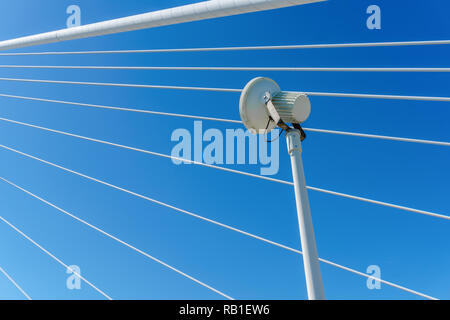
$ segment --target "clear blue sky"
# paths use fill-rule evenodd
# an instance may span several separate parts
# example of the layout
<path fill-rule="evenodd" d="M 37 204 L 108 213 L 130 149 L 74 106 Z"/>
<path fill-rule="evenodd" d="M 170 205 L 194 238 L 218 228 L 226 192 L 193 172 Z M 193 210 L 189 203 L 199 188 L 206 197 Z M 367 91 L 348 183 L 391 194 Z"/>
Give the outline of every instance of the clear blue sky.
<path fill-rule="evenodd" d="M 4 150 L 0 150 L 0 175 L 237 299 L 306 299 L 306 291 L 301 256 L 150 203 Z M 296 248 L 300 247 L 293 191 L 291 187 L 201 167 L 173 165 L 169 160 L 1 122 L 0 130 L 1 143 L 182 208 Z M 450 4 L 445 1 L 332 0 L 326 3 L 303 6 L 30 48 L 26 51 L 132 49 L 391 41 L 448 39 L 450 35 Z M 313 192 L 309 192 L 319 254 L 323 258 L 363 271 L 370 265 L 380 265 L 382 278 L 440 298 L 450 299 L 449 221 Z M 304 163 L 308 185 L 367 197 L 449 215 L 450 149 L 443 147 L 310 133 L 304 144 Z M 109 239 L 4 183 L 0 183 L 0 214 L 68 264 L 79 265 L 84 276 L 115 299 L 217 299 L 221 297 Z M 274 78 L 284 90 L 450 96 L 449 74 L 268 72 L 167 71 L 14 70 L 0 69 L 1 77 L 7 77 L 241 88 L 256 75 Z M 209 53 L 174 53 L 72 56 L 0 57 L 1 64 L 189 66 L 361 66 L 448 67 L 449 46 L 369 48 Z M 0 116 L 164 153 L 171 153 L 170 134 L 177 128 L 193 129 L 193 122 L 189 120 L 1 98 Z M 449 141 L 448 118 L 450 114 L 448 103 L 328 98 L 313 97 L 309 127 Z M 0 82 L 0 93 L 238 119 L 239 94 L 194 92 Z M 0 39 L 5 39 L 64 28 L 67 6 L 74 3 L 81 7 L 83 24 L 185 4 L 193 1 L 48 0 L 34 1 L 17 0 L 0 3 Z M 62 267 L 2 223 L 0 227 L 0 264 L 34 299 L 99 299 L 104 298 L 83 283 L 82 290 L 68 291 L 65 286 L 67 275 Z M 367 290 L 365 278 L 321 264 L 326 293 L 328 299 L 416 299 L 414 295 L 383 285 L 381 290 Z M 372 4 L 380 5 L 382 12 L 382 30 L 366 29 L 366 8 Z M 24 297 L 0 274 L 0 299 L 20 299 Z M 282 137 L 280 145 L 281 167 L 277 178 L 291 180 L 290 164 Z M 235 128 L 230 124 L 203 122 L 204 128 Z M 259 173 L 258 166 L 236 165 L 229 168 Z M 277 202 L 269 203 L 267 193 Z"/>

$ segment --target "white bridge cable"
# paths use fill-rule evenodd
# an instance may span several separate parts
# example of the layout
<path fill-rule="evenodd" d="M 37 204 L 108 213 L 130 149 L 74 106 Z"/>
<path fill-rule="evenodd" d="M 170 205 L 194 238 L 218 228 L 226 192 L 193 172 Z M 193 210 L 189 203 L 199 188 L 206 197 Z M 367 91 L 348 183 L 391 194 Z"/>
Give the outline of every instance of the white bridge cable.
<path fill-rule="evenodd" d="M 169 85 L 158 85 L 136 84 L 114 83 L 88 82 L 74 81 L 52 80 L 26 79 L 12 78 L 0 78 L 0 81 L 28 82 L 35 83 L 61 84 L 84 85 L 99 86 L 122 87 L 144 88 L 163 89 L 183 90 L 198 91 L 226 92 L 236 92 L 238 93 L 242 91 L 242 89 L 212 88 L 208 87 L 175 86 Z"/>
<path fill-rule="evenodd" d="M 31 97 L 3 94 L 0 93 L 0 97 L 12 98 L 25 100 L 46 102 L 70 105 L 86 107 L 120 111 L 132 112 L 156 115 L 176 117 L 221 122 L 238 124 L 242 124 L 242 121 L 238 120 L 220 118 L 203 116 L 174 113 L 156 111 L 140 109 L 109 106 L 94 104 L 48 99 Z M 450 142 L 437 141 L 420 139 L 388 136 L 362 133 L 348 132 L 332 130 L 311 128 L 303 127 L 305 131 L 330 134 L 353 136 L 367 138 L 398 141 L 405 142 L 427 144 L 445 146 L 450 146 Z"/>
<path fill-rule="evenodd" d="M 17 289 L 24 295 L 27 300 L 32 300 L 32 299 L 14 279 L 1 267 L 0 268 L 0 273 L 2 273 Z"/>
<path fill-rule="evenodd" d="M 138 84 L 115 83 L 93 82 L 70 81 L 60 80 L 23 79 L 18 78 L 0 78 L 0 81 L 26 82 L 33 83 L 62 84 L 97 86 L 122 87 L 142 88 L 163 89 L 198 91 L 225 92 L 233 92 L 238 93 L 242 92 L 242 89 L 228 88 L 195 87 L 189 86 L 158 85 Z M 339 93 L 317 92 L 302 92 L 311 96 L 322 96 L 348 98 L 364 98 L 377 99 L 400 100 L 429 101 L 437 101 L 450 102 L 450 97 L 417 96 L 393 95 L 368 94 L 352 93 Z"/>
<path fill-rule="evenodd" d="M 212 117 L 182 114 L 173 113 L 141 109 L 110 106 L 84 103 L 68 101 L 60 100 L 49 99 L 15 95 L 5 94 L 0 93 L 0 97 L 19 99 L 33 101 L 46 102 L 84 107 L 111 110 L 140 113 L 155 115 L 168 116 L 186 118 L 202 120 L 214 121 L 231 123 L 242 124 L 242 121 L 238 120 L 227 119 Z"/>
<path fill-rule="evenodd" d="M 340 197 L 356 200 L 369 203 L 375 204 L 387 207 L 398 209 L 403 211 L 407 211 L 439 218 L 447 220 L 450 220 L 450 216 L 448 215 L 440 214 L 433 212 L 422 210 L 404 206 L 394 204 L 386 202 L 371 199 L 363 197 L 338 192 L 320 188 L 309 186 L 305 187 L 310 190 L 328 194 Z"/>
<path fill-rule="evenodd" d="M 234 299 L 220 291 L 189 275 L 172 266 L 161 260 L 153 256 L 148 253 L 143 251 L 124 241 L 97 227 L 74 215 L 67 211 L 44 199 L 27 190 L 4 178 L 0 176 L 0 180 L 1 180 L 31 196 L 40 201 L 67 215 L 90 228 L 95 230 L 115 241 L 156 262 L 167 268 L 196 283 L 220 295 L 225 298 L 230 300 L 234 300 Z"/>
<path fill-rule="evenodd" d="M 1 180 L 22 191 L 42 202 L 86 225 L 120 243 L 142 254 L 146 255 L 144 251 L 139 250 L 123 241 L 96 227 L 83 220 L 63 209 L 48 201 L 25 189 L 2 177 L 0 177 Z M 393 287 L 422 297 L 427 299 L 438 300 L 438 299 L 429 295 L 419 292 L 380 278 L 375 277 L 345 266 L 333 262 L 325 259 L 319 258 L 321 262 L 366 278 L 377 280 L 385 284 Z M 290 247 L 267 239 L 245 231 L 233 227 L 207 218 L 205 218 L 177 208 L 181 212 L 186 213 L 192 216 L 200 218 L 205 221 L 210 222 L 214 224 L 230 230 L 281 248 L 298 254 L 303 255 L 302 251 Z M 25 156 L 38 160 L 39 159 L 18 151 L 14 151 L 16 152 Z M 39 160 L 45 163 L 54 165 L 44 160 Z M 141 198 L 148 200 L 146 196 L 141 196 Z M 15 150 L 8 147 L 9 150 L 13 151 Z M 55 165 L 57 167 L 61 169 L 62 167 Z M 66 170 L 73 172 L 68 169 L 63 169 Z M 119 191 L 122 188 L 118 188 Z M 131 194 L 135 194 L 132 191 Z"/>
<path fill-rule="evenodd" d="M 128 146 L 88 137 L 48 128 L 21 122 L 4 118 L 0 118 L 1 121 L 3 121 L 25 126 L 50 132 L 64 135 L 84 140 L 103 144 L 116 147 L 139 152 L 165 158 L 175 160 L 219 170 L 227 172 L 239 174 L 265 180 L 282 184 L 293 186 L 292 182 L 265 176 L 250 173 L 223 167 L 182 158 L 151 151 Z M 306 187 L 309 189 L 315 191 L 337 196 L 366 202 L 388 207 L 435 217 L 443 219 L 450 220 L 450 216 L 445 215 L 423 210 L 416 209 L 384 202 L 356 196 L 346 194 L 324 189 L 308 186 Z M 151 201 L 158 203 L 160 202 L 152 199 Z M 0 145 L 0 147 L 7 148 L 6 146 Z"/>
<path fill-rule="evenodd" d="M 68 270 L 72 271 L 72 273 L 82 280 L 91 287 L 106 298 L 106 299 L 111 300 L 113 299 L 105 293 L 82 276 L 74 270 L 72 269 L 66 264 L 39 244 L 7 220 L 4 217 L 0 216 L 0 220 L 2 221 L 33 244 L 50 257 Z"/>
<path fill-rule="evenodd" d="M 0 65 L 0 68 L 6 69 L 10 68 L 15 69 L 61 69 L 90 70 L 161 70 L 174 71 L 178 70 L 191 71 L 267 71 L 309 72 L 432 72 L 445 73 L 450 72 L 450 68 L 446 67 L 245 67 L 201 66 L 67 66 L 45 65 Z"/>
<path fill-rule="evenodd" d="M 204 1 L 192 4 L 125 17 L 71 28 L 58 30 L 4 41 L 0 41 L 0 50 L 7 50 L 65 41 L 77 39 L 96 37 L 102 35 L 114 34 L 131 31 L 178 24 L 183 23 L 237 15 L 246 13 L 270 10 L 280 8 L 325 1 L 328 0 L 215 0 L 211 1 Z"/>
<path fill-rule="evenodd" d="M 4 118 L 0 118 L 0 121 L 3 121 L 20 125 L 37 129 L 68 136 L 84 140 L 103 144 L 147 154 L 173 160 L 182 161 L 186 163 L 202 166 L 233 173 L 241 174 L 266 180 L 280 183 L 289 185 L 293 185 L 292 182 L 285 181 L 269 177 L 243 172 L 236 170 L 228 168 L 200 162 L 179 157 L 164 154 L 156 152 L 119 144 L 106 141 L 102 140 L 83 136 L 62 131 L 39 126 L 17 121 Z"/>
<path fill-rule="evenodd" d="M 421 101 L 433 101 L 450 102 L 450 97 L 444 97 L 422 96 L 418 96 L 396 95 L 390 95 L 370 94 L 348 93 L 342 93 L 320 92 L 303 92 L 306 94 L 312 96 L 332 97 L 345 98 L 353 98 L 376 99 L 398 100 Z"/>
<path fill-rule="evenodd" d="M 416 143 L 436 145 L 443 146 L 450 146 L 450 142 L 437 141 L 420 139 L 410 138 L 399 137 L 380 135 L 360 133 L 329 130 L 324 129 L 306 128 L 302 128 L 306 131 L 319 133 L 323 133 L 340 135 L 360 137 L 372 139 L 390 140 L 394 141 L 405 142 Z"/>
<path fill-rule="evenodd" d="M 450 40 L 428 40 L 424 41 L 407 41 L 385 42 L 353 43 L 319 44 L 280 45 L 243 46 L 225 47 L 183 48 L 149 49 L 108 50 L 78 51 L 58 51 L 36 52 L 0 53 L 0 56 L 21 56 L 44 55 L 74 55 L 97 54 L 117 54 L 140 53 L 164 53 L 187 52 L 212 52 L 235 51 L 246 51 L 269 50 L 286 50 L 309 49 L 334 48 L 359 48 L 382 47 L 420 46 L 441 45 L 446 45 L 450 44 Z"/>

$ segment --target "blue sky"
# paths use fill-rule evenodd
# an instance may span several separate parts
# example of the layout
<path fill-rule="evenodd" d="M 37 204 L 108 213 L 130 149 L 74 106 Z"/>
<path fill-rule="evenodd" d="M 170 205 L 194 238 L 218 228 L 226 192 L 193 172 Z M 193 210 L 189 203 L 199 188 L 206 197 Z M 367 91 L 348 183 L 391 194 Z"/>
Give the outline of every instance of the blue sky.
<path fill-rule="evenodd" d="M 235 298 L 240 299 L 303 299 L 307 298 L 301 256 L 246 237 L 106 187 L 4 150 L 0 150 L 0 175 Z M 293 190 L 288 186 L 195 166 L 176 166 L 169 160 L 1 122 L 0 143 L 286 245 L 300 248 Z M 325 3 L 303 6 L 29 48 L 18 51 L 65 51 L 334 43 L 449 39 L 449 3 L 437 0 L 423 2 L 375 0 L 336 0 Z M 440 298 L 450 299 L 450 266 L 448 221 L 310 191 L 310 198 L 319 256 L 364 272 L 369 265 L 380 265 L 382 278 Z M 449 213 L 450 150 L 444 147 L 310 133 L 304 144 L 303 158 L 308 185 L 445 214 Z M 69 265 L 80 265 L 82 275 L 115 299 L 218 299 L 222 297 L 105 237 L 5 183 L 0 183 L 0 214 Z M 449 76 L 445 73 L 345 73 L 178 71 L 0 70 L 2 77 L 241 88 L 256 75 L 274 78 L 284 90 L 449 96 Z M 450 50 L 448 46 L 365 48 L 205 53 L 178 53 L 66 56 L 1 57 L 1 64 L 189 66 L 447 67 Z M 0 116 L 167 154 L 172 150 L 171 134 L 176 128 L 194 129 L 191 120 L 1 98 Z M 448 141 L 448 103 L 313 97 L 308 127 Z M 238 119 L 238 93 L 216 93 L 0 82 L 0 93 Z M 170 7 L 196 1 L 134 1 L 105 0 L 87 1 L 17 1 L 0 3 L 0 39 L 5 39 L 64 28 L 67 5 L 80 5 L 84 24 Z M 0 264 L 33 299 L 100 299 L 104 298 L 84 283 L 81 290 L 66 290 L 66 270 L 4 224 L 0 223 Z M 328 299 L 416 299 L 414 295 L 383 285 L 381 290 L 367 290 L 365 278 L 322 264 L 325 292 Z M 382 30 L 366 29 L 366 8 L 375 3 L 382 9 Z M 276 178 L 292 180 L 283 137 L 280 142 L 280 170 Z M 0 274 L 0 299 L 23 299 L 20 293 Z M 235 169 L 259 174 L 258 165 L 229 165 Z M 224 130 L 238 125 L 204 122 L 203 127 Z"/>

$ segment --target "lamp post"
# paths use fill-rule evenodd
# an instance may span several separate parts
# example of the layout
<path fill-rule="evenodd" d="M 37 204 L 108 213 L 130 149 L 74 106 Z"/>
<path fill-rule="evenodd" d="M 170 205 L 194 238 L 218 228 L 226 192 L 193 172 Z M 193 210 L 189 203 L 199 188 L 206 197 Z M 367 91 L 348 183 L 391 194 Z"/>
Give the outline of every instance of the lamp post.
<path fill-rule="evenodd" d="M 324 300 L 325 297 L 320 268 L 312 220 L 303 166 L 301 154 L 302 150 L 300 132 L 296 129 L 291 129 L 286 134 L 288 150 L 291 160 L 292 171 L 295 193 L 297 211 L 299 227 L 303 256 L 304 270 L 309 300 Z"/>
<path fill-rule="evenodd" d="M 273 80 L 267 78 L 259 77 L 250 81 L 242 91 L 239 108 L 242 121 L 247 128 L 254 133 L 265 134 L 278 126 L 286 131 L 287 148 L 290 155 L 295 195 L 299 227 L 303 256 L 304 269 L 308 295 L 309 300 L 323 300 L 325 297 L 312 221 L 301 154 L 302 150 L 302 141 L 305 137 L 304 133 L 300 126 L 309 116 L 311 108 L 308 97 L 304 94 L 296 92 L 283 92 Z M 286 124 L 292 122 L 293 128 Z"/>

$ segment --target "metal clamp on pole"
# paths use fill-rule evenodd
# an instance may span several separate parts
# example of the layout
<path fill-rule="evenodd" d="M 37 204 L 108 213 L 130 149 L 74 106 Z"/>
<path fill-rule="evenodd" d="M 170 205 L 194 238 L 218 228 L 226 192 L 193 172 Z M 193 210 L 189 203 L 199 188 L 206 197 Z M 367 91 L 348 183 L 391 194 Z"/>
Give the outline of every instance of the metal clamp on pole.
<path fill-rule="evenodd" d="M 291 159 L 292 172 L 294 185 L 298 219 L 303 255 L 304 268 L 309 300 L 323 300 L 325 297 L 311 215 L 301 154 L 301 143 L 306 136 L 300 124 L 304 122 L 309 117 L 311 109 L 310 102 L 306 94 L 295 92 L 283 92 L 273 80 L 266 78 L 260 77 L 254 79 L 248 83 L 241 94 L 239 107 L 241 118 L 245 126 L 252 132 L 256 134 L 264 134 L 279 126 L 286 131 L 287 148 Z M 292 123 L 292 128 L 286 123 Z"/>

